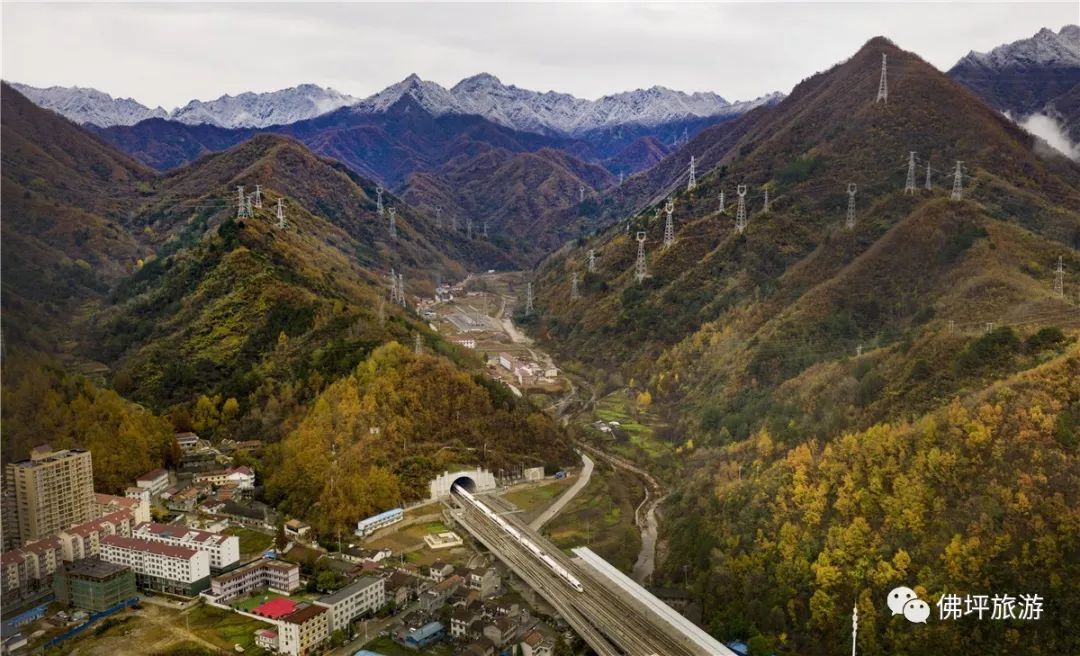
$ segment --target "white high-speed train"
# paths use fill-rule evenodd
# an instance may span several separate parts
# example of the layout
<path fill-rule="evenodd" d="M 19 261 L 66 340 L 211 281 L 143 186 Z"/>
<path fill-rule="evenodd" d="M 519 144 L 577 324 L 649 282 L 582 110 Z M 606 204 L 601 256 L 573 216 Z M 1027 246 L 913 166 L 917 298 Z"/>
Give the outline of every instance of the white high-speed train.
<path fill-rule="evenodd" d="M 583 592 L 583 587 L 578 579 L 560 565 L 531 540 L 527 537 L 469 492 L 460 486 L 454 485 L 453 490 L 497 524 L 507 533 L 544 563 L 551 570 L 578 592 Z"/>

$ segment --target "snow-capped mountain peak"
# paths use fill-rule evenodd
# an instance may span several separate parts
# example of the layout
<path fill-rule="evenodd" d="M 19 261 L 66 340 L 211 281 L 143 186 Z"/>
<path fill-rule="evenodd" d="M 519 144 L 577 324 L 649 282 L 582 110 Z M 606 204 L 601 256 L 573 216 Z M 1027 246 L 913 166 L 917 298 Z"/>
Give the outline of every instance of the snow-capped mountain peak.
<path fill-rule="evenodd" d="M 194 100 L 170 113 L 171 119 L 188 124 L 207 124 L 228 128 L 259 128 L 275 125 L 283 125 L 314 117 L 356 102 L 355 98 L 332 89 L 310 84 L 303 84 L 295 87 L 267 93 L 246 92 L 235 96 L 225 95 L 211 101 Z"/>
<path fill-rule="evenodd" d="M 110 95 L 92 88 L 54 86 L 46 88 L 40 88 L 13 82 L 12 86 L 38 106 L 54 111 L 77 123 L 88 123 L 104 127 L 112 125 L 132 125 L 148 118 L 166 118 L 169 112 L 160 107 L 151 109 L 130 98 L 114 98 Z"/>
<path fill-rule="evenodd" d="M 1032 37 L 999 46 L 986 53 L 972 51 L 958 62 L 956 66 L 975 65 L 999 70 L 1004 69 L 1036 66 L 1055 68 L 1069 68 L 1080 67 L 1080 25 L 1065 25 L 1058 33 L 1045 27 Z"/>

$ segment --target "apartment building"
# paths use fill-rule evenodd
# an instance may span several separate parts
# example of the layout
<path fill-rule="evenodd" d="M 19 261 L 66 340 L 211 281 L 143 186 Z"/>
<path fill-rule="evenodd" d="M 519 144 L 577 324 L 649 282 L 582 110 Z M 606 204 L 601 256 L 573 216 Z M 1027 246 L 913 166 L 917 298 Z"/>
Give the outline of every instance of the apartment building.
<path fill-rule="evenodd" d="M 277 648 L 279 652 L 291 656 L 303 656 L 313 652 L 320 644 L 328 639 L 330 635 L 329 621 L 330 613 L 326 607 L 316 604 L 312 604 L 301 607 L 278 621 L 278 643 Z"/>
<path fill-rule="evenodd" d="M 135 521 L 133 513 L 127 510 L 119 510 L 103 516 L 98 519 L 71 527 L 60 532 L 57 536 L 61 546 L 62 560 L 69 562 L 96 557 L 100 554 L 100 539 L 108 535 L 131 536 Z"/>
<path fill-rule="evenodd" d="M 5 484 L 11 487 L 10 493 L 14 498 L 14 507 L 20 543 L 25 543 L 53 536 L 67 527 L 89 521 L 95 517 L 92 459 L 88 451 L 77 449 L 54 451 L 47 445 L 41 445 L 32 451 L 29 459 L 8 464 L 5 473 Z"/>
<path fill-rule="evenodd" d="M 104 611 L 136 596 L 136 578 L 134 572 L 128 567 L 96 559 L 87 559 L 72 563 L 63 564 L 54 575 L 54 592 L 59 603 L 95 612 Z"/>
<path fill-rule="evenodd" d="M 315 602 L 326 607 L 330 610 L 330 619 L 329 623 L 331 632 L 341 629 L 348 634 L 350 625 L 353 620 L 368 612 L 373 612 L 385 604 L 385 582 L 383 578 L 369 577 L 362 577 L 345 587 L 331 594 L 322 597 Z"/>
<path fill-rule="evenodd" d="M 300 588 L 300 568 L 297 564 L 263 558 L 254 562 L 222 575 L 213 577 L 211 581 L 211 590 L 214 597 L 221 601 L 226 601 L 239 597 L 247 596 L 259 590 L 268 590 L 285 594 L 289 594 Z"/>
<path fill-rule="evenodd" d="M 2 590 L 5 598 L 20 597 L 30 592 L 34 592 L 50 584 L 53 575 L 62 560 L 60 541 L 55 537 L 52 537 L 28 543 L 16 550 L 6 552 L 0 555 L 0 567 L 2 567 Z"/>
<path fill-rule="evenodd" d="M 136 479 L 136 486 L 140 488 L 148 489 L 151 495 L 156 495 L 161 493 L 169 487 L 169 475 L 167 471 L 161 467 L 144 474 Z"/>
<path fill-rule="evenodd" d="M 210 583 L 210 573 L 209 556 L 208 552 L 132 537 L 109 535 L 100 540 L 102 560 L 131 568 L 135 572 L 137 587 L 186 596 L 193 596 L 208 588 Z"/>
<path fill-rule="evenodd" d="M 133 496 L 128 495 L 120 496 L 96 493 L 95 498 L 96 516 L 103 516 L 121 510 L 126 510 L 132 513 L 136 523 L 149 522 L 151 519 L 149 494 Z M 140 488 L 133 488 L 142 492 L 148 492 Z"/>
<path fill-rule="evenodd" d="M 194 549 L 208 554 L 210 567 L 217 571 L 224 571 L 238 563 L 240 556 L 238 537 L 194 529 L 179 525 L 146 522 L 136 525 L 131 536 L 138 538 L 170 545 Z"/>
<path fill-rule="evenodd" d="M 238 489 L 247 491 L 254 488 L 255 475 L 251 468 L 243 466 L 223 470 L 198 473 L 194 475 L 193 481 L 195 484 L 206 483 L 217 486 L 224 485 L 235 485 Z"/>

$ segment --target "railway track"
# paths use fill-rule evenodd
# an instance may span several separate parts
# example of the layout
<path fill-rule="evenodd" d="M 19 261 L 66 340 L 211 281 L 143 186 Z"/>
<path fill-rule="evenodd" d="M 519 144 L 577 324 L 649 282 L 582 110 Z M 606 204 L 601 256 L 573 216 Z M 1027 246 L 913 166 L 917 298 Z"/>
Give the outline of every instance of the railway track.
<path fill-rule="evenodd" d="M 513 569 L 557 609 L 590 646 L 601 656 L 698 656 L 703 653 L 687 639 L 680 637 L 666 622 L 648 614 L 642 606 L 629 602 L 623 593 L 614 590 L 509 514 L 501 515 L 502 519 L 537 545 L 560 566 L 579 580 L 583 586 L 582 593 L 575 590 L 495 522 L 469 503 L 459 499 L 459 518 L 466 528 Z M 499 509 L 506 506 L 495 503 Z"/>

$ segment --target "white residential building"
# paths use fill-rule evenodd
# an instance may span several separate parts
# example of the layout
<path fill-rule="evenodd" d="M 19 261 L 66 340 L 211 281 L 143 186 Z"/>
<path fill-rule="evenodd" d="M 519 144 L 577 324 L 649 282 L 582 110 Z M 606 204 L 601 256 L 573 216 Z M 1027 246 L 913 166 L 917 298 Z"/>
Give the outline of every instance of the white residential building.
<path fill-rule="evenodd" d="M 240 557 L 238 537 L 194 529 L 185 526 L 147 522 L 136 526 L 132 533 L 133 537 L 197 550 L 208 554 L 210 567 L 219 571 L 225 570 L 238 562 Z"/>
<path fill-rule="evenodd" d="M 326 607 L 330 610 L 330 632 L 340 629 L 349 634 L 348 627 L 353 620 L 367 612 L 373 612 L 385 604 L 385 582 L 383 578 L 369 577 L 362 577 L 342 589 L 321 598 L 315 602 Z"/>
<path fill-rule="evenodd" d="M 102 560 L 130 567 L 135 573 L 138 587 L 187 596 L 194 596 L 209 586 L 210 578 L 209 555 L 203 551 L 131 537 L 109 535 L 100 540 Z"/>
<path fill-rule="evenodd" d="M 95 493 L 95 502 L 97 513 L 99 517 L 123 510 L 131 512 L 135 523 L 149 522 L 151 518 L 149 489 L 135 487 L 128 490 L 138 490 L 140 494 L 126 494 L 122 496 Z"/>
<path fill-rule="evenodd" d="M 60 532 L 56 537 L 60 542 L 62 556 L 63 560 L 71 562 L 98 556 L 100 552 L 100 540 L 106 536 L 113 535 L 130 536 L 135 522 L 133 514 L 127 510 L 119 510 L 103 516 L 98 519 L 71 527 Z"/>
<path fill-rule="evenodd" d="M 293 656 L 299 656 L 310 653 L 330 636 L 329 622 L 330 614 L 326 607 L 316 604 L 312 604 L 301 608 L 282 618 L 277 622 L 278 626 L 277 635 L 279 652 Z"/>
<path fill-rule="evenodd" d="M 241 490 L 251 490 L 254 488 L 255 476 L 254 472 L 247 466 L 234 467 L 227 470 L 201 473 L 194 475 L 193 483 L 209 483 L 216 486 L 221 485 L 234 485 Z"/>
<path fill-rule="evenodd" d="M 136 481 L 136 486 L 150 490 L 151 495 L 156 495 L 165 491 L 169 486 L 169 474 L 165 469 L 159 468 L 142 475 Z"/>

